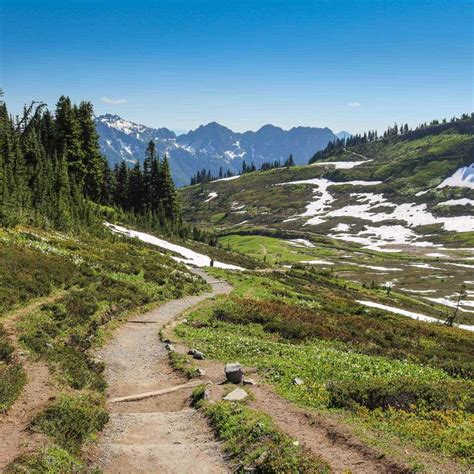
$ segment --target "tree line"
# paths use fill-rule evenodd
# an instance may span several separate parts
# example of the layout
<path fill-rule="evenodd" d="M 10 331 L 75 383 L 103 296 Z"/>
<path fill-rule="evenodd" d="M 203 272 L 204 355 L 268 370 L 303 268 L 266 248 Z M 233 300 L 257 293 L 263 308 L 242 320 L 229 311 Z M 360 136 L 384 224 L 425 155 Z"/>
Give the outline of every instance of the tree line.
<path fill-rule="evenodd" d="M 337 152 L 349 147 L 372 142 L 379 140 L 385 140 L 396 137 L 400 137 L 417 132 L 423 133 L 426 129 L 431 129 L 434 127 L 440 127 L 440 133 L 443 125 L 453 124 L 474 118 L 474 113 L 469 114 L 465 113 L 458 117 L 454 116 L 449 121 L 445 118 L 441 120 L 433 120 L 429 122 L 420 123 L 416 128 L 410 128 L 407 123 L 403 124 L 395 124 L 387 128 L 382 135 L 378 135 L 377 130 L 371 130 L 362 134 L 356 134 L 349 137 L 341 138 L 329 142 L 325 149 L 318 151 L 309 159 L 309 164 L 316 162 L 329 157 Z"/>
<path fill-rule="evenodd" d="M 124 218 L 151 227 L 175 230 L 181 227 L 181 216 L 174 184 L 172 180 L 167 159 L 159 160 L 152 141 L 148 146 L 143 167 L 137 162 L 131 170 L 124 161 L 112 170 L 100 152 L 92 104 L 86 100 L 76 106 L 68 97 L 60 96 L 53 114 L 48 110 L 45 104 L 33 102 L 29 107 L 25 107 L 21 117 L 12 117 L 8 112 L 5 102 L 0 100 L 0 225 L 9 226 L 23 223 L 68 230 L 102 223 L 105 214 L 118 213 Z"/>
<path fill-rule="evenodd" d="M 247 164 L 245 160 L 243 161 L 240 173 L 238 174 L 244 174 L 259 171 L 266 171 L 279 168 L 287 168 L 295 165 L 293 156 L 290 154 L 289 158 L 285 160 L 282 165 L 281 160 L 276 160 L 272 162 L 263 162 L 258 170 L 254 163 Z M 221 166 L 218 176 L 214 176 L 211 171 L 204 168 L 196 173 L 190 180 L 190 185 L 203 184 L 213 181 L 234 176 L 234 174 L 229 170 L 224 173 Z"/>

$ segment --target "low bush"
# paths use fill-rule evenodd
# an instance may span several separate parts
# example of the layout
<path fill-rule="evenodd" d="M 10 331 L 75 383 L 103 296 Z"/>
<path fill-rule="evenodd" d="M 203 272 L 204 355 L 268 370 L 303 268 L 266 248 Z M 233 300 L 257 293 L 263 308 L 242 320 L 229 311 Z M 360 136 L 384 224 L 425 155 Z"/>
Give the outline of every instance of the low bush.
<path fill-rule="evenodd" d="M 0 364 L 0 412 L 6 411 L 14 402 L 20 393 L 26 381 L 26 376 L 24 371 L 20 364 L 16 364 L 4 365 Z"/>
<path fill-rule="evenodd" d="M 474 383 L 458 380 L 428 381 L 405 377 L 391 380 L 381 379 L 374 379 L 345 382 L 334 382 L 326 384 L 329 395 L 329 406 L 337 408 L 355 408 L 359 404 L 372 410 L 378 408 L 385 410 L 389 408 L 411 411 L 421 408 L 428 410 L 455 410 L 460 409 L 470 413 L 474 413 Z"/>
<path fill-rule="evenodd" d="M 101 430 L 108 421 L 108 414 L 104 407 L 103 400 L 101 397 L 90 395 L 81 395 L 77 396 L 65 395 L 61 395 L 57 400 L 50 405 L 32 421 L 32 428 L 41 432 L 49 436 L 61 447 L 73 454 L 78 454 L 81 446 L 83 442 L 96 432 Z"/>
<path fill-rule="evenodd" d="M 233 459 L 238 463 L 237 472 L 244 472 L 249 471 L 265 473 L 330 473 L 330 468 L 323 459 L 313 457 L 303 450 L 289 437 L 278 430 L 270 417 L 258 411 L 247 407 L 241 404 L 233 404 L 225 402 L 204 405 L 204 410 L 219 438 L 225 442 L 225 448 Z"/>
<path fill-rule="evenodd" d="M 82 463 L 68 452 L 60 447 L 54 446 L 29 455 L 22 456 L 9 465 L 5 470 L 5 474 L 23 474 L 27 473 L 31 474 L 58 473 L 73 473 L 77 474 L 86 472 Z"/>
<path fill-rule="evenodd" d="M 13 346 L 11 345 L 7 335 L 2 325 L 0 325 L 0 362 L 9 363 L 11 360 L 14 350 Z"/>
<path fill-rule="evenodd" d="M 195 378 L 199 376 L 198 368 L 194 366 L 192 362 L 189 357 L 184 354 L 172 351 L 169 354 L 171 366 L 177 370 L 183 373 L 186 377 L 190 378 Z"/>

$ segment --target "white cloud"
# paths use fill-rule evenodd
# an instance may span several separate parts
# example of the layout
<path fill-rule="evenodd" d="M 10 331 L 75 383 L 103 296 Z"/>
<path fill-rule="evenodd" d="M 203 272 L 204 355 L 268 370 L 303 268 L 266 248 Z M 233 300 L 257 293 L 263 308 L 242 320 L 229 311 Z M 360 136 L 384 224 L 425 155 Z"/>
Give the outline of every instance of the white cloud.
<path fill-rule="evenodd" d="M 115 99 L 104 96 L 106 97 L 101 97 L 101 101 L 106 104 L 113 105 L 123 104 L 127 103 L 127 100 L 125 99 Z"/>
<path fill-rule="evenodd" d="M 357 102 L 351 102 L 347 104 L 348 106 L 352 108 L 356 108 L 361 106 L 361 103 Z"/>

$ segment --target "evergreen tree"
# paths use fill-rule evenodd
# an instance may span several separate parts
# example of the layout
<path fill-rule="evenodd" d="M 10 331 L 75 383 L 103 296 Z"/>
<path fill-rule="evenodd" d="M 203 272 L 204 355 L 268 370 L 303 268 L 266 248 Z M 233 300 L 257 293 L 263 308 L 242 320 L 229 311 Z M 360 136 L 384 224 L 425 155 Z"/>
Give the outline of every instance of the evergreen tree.
<path fill-rule="evenodd" d="M 80 130 L 80 135 L 84 174 L 84 195 L 89 198 L 95 201 L 100 200 L 104 183 L 104 177 L 106 162 L 101 154 L 98 141 L 98 136 L 93 118 L 93 108 L 91 103 L 85 101 L 80 103 L 77 113 Z"/>
<path fill-rule="evenodd" d="M 68 165 L 69 174 L 74 181 L 82 186 L 85 176 L 84 153 L 81 147 L 81 129 L 78 117 L 78 112 L 77 107 L 72 106 L 70 99 L 67 97 L 61 96 L 57 104 L 56 113 L 56 146 L 57 156 L 63 157 L 66 161 Z"/>
<path fill-rule="evenodd" d="M 168 221 L 172 223 L 179 220 L 179 206 L 178 206 L 176 190 L 171 176 L 168 159 L 165 154 L 160 169 L 160 175 L 159 186 L 164 220 Z"/>

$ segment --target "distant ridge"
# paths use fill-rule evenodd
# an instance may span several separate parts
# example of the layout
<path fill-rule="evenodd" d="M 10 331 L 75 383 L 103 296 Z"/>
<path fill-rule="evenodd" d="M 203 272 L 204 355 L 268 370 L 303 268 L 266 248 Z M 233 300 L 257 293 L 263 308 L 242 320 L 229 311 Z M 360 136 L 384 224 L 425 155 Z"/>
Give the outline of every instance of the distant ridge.
<path fill-rule="evenodd" d="M 169 156 L 173 176 L 177 185 L 181 186 L 189 184 L 190 178 L 199 170 L 205 168 L 217 175 L 221 166 L 224 172 L 229 170 L 235 173 L 239 171 L 244 160 L 249 163 L 253 162 L 258 168 L 263 162 L 284 161 L 292 154 L 296 164 L 305 164 L 315 152 L 322 149 L 338 137 L 329 128 L 297 127 L 286 130 L 268 123 L 258 130 L 238 133 L 216 122 L 208 123 L 181 135 L 177 135 L 167 128 L 154 128 L 128 121 L 117 115 L 107 114 L 96 117 L 96 125 L 100 138 L 100 144 L 102 152 L 112 165 L 123 160 L 130 161 L 143 160 L 146 146 L 150 140 L 154 140 L 161 155 L 165 153 Z"/>

